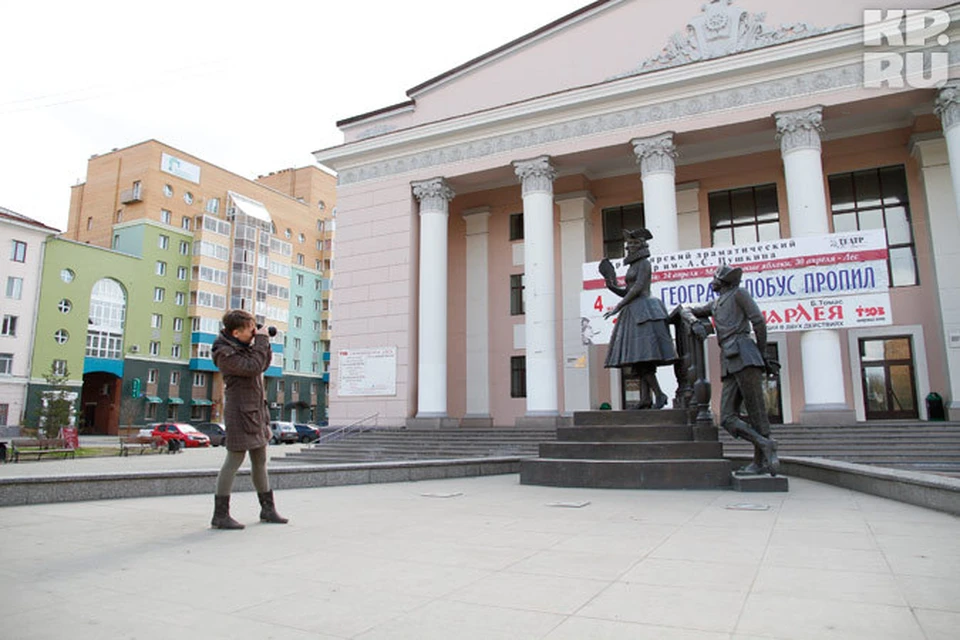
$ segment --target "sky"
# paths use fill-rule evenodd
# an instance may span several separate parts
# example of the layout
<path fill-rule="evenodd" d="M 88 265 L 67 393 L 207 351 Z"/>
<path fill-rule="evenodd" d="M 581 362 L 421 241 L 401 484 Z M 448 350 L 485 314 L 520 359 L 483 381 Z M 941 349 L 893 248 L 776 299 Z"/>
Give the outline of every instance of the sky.
<path fill-rule="evenodd" d="M 267 2 L 204 0 L 167 0 L 163 3 L 98 0 L 68 3 L 61 0 L 0 0 L 0 15 L 4 16 L 4 58 L 0 65 L 0 205 L 65 231 L 71 186 L 84 181 L 87 158 L 153 138 L 249 179 L 281 169 L 316 164 L 310 152 L 343 143 L 336 121 L 407 100 L 406 90 L 588 4 L 590 0 L 485 0 L 479 4 L 445 0 L 343 0 L 274 0 Z"/>

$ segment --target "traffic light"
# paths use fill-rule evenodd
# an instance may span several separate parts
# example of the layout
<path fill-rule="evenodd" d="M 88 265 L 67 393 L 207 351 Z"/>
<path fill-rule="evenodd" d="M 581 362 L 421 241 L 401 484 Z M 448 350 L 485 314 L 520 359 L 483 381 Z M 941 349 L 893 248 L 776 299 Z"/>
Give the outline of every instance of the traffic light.
<path fill-rule="evenodd" d="M 140 396 L 141 388 L 141 380 L 138 378 L 133 378 L 131 387 L 132 393 L 132 397 L 137 398 Z"/>

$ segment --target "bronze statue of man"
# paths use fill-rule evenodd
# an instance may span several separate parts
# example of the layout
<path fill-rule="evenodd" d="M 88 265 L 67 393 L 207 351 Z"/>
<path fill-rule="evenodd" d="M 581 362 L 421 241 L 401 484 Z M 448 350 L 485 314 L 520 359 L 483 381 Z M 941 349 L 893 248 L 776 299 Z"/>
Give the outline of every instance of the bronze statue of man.
<path fill-rule="evenodd" d="M 721 353 L 721 369 L 722 389 L 720 413 L 721 426 L 733 436 L 751 442 L 754 447 L 753 461 L 738 473 L 776 475 L 779 471 L 777 444 L 770 436 L 770 426 L 764 399 L 763 380 L 766 372 L 775 373 L 780 364 L 765 358 L 767 331 L 763 315 L 749 292 L 740 287 L 743 270 L 722 264 L 715 273 L 710 289 L 718 294 L 715 299 L 703 305 L 683 308 L 681 314 L 699 340 L 705 338 L 706 330 L 695 318 L 713 317 Z M 738 413 L 742 402 L 750 423 L 743 421 Z M 751 339 L 751 327 L 757 340 Z"/>

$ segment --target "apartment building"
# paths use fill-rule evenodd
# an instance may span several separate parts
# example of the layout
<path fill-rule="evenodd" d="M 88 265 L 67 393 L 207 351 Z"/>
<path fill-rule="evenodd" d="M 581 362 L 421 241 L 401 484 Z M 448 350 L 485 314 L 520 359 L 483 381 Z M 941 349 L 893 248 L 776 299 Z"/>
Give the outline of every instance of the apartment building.
<path fill-rule="evenodd" d="M 33 341 L 37 310 L 37 299 L 45 241 L 59 231 L 40 222 L 0 206 L 0 246 L 4 247 L 0 259 L 0 280 L 5 288 L 0 311 L 2 322 L 0 329 L 0 427 L 20 425 L 24 422 L 31 360 L 31 345 Z"/>
<path fill-rule="evenodd" d="M 267 384 L 272 418 L 311 421 L 324 420 L 329 352 L 311 351 L 315 342 L 330 345 L 321 338 L 320 327 L 330 327 L 329 304 L 335 201 L 335 177 L 315 167 L 283 170 L 251 181 L 153 139 L 89 158 L 86 181 L 72 188 L 68 226 L 44 271 L 44 287 L 40 303 L 41 321 L 64 320 L 57 307 L 64 298 L 89 321 L 87 326 L 74 326 L 70 341 L 84 348 L 66 357 L 72 382 L 82 385 L 82 422 L 91 433 L 116 433 L 120 427 L 156 420 L 202 421 L 219 419 L 222 414 L 222 382 L 209 354 L 227 308 L 247 309 L 262 323 L 278 327 Z M 37 363 L 57 360 L 42 342 L 35 349 Z M 303 357 L 286 357 L 294 344 L 310 346 Z M 33 384 L 43 386 L 34 367 Z M 60 276 L 68 271 L 73 275 L 68 283 Z"/>

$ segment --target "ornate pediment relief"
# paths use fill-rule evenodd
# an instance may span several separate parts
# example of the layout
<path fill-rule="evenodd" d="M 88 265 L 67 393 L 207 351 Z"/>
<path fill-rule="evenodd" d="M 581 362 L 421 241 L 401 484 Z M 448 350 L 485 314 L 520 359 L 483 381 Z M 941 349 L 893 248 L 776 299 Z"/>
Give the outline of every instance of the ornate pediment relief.
<path fill-rule="evenodd" d="M 674 33 L 660 53 L 645 60 L 632 70 L 614 77 L 620 78 L 672 67 L 721 57 L 848 28 L 853 25 L 843 24 L 831 27 L 819 28 L 806 23 L 792 23 L 774 28 L 764 24 L 766 16 L 765 12 L 754 14 L 733 5 L 734 0 L 712 0 L 707 4 L 702 5 L 700 14 L 689 21 L 684 31 Z"/>

